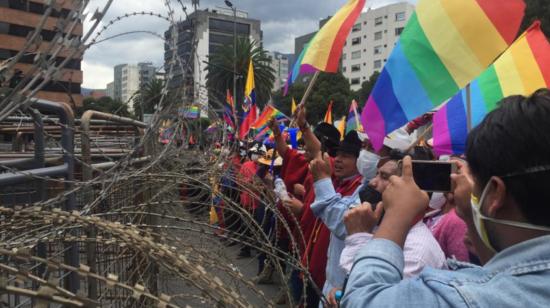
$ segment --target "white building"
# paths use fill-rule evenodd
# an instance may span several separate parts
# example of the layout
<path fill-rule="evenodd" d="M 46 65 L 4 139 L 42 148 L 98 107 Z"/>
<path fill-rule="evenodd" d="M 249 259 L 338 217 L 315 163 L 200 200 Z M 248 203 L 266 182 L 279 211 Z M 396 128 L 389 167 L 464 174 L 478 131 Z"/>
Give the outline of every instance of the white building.
<path fill-rule="evenodd" d="M 133 98 L 139 90 L 147 84 L 155 75 L 155 68 L 151 62 L 144 62 L 146 63 L 130 64 L 121 64 L 114 67 L 114 83 L 113 87 L 114 91 L 114 99 L 117 99 L 128 105 L 130 111 L 133 111 Z"/>
<path fill-rule="evenodd" d="M 414 11 L 414 6 L 406 2 L 402 2 L 375 9 L 371 9 L 361 14 L 348 37 L 343 51 L 341 68 L 344 76 L 349 79 L 352 90 L 357 90 L 361 88 L 361 84 L 369 79 L 372 74 L 376 71 L 380 72 L 391 53 L 399 38 L 408 20 L 412 15 Z"/>
<path fill-rule="evenodd" d="M 269 57 L 271 61 L 271 66 L 275 72 L 275 80 L 272 91 L 278 91 L 283 87 L 286 82 L 288 76 L 289 70 L 289 59 L 288 55 L 277 52 L 269 52 Z"/>
<path fill-rule="evenodd" d="M 114 81 L 109 83 L 108 83 L 106 87 L 106 96 L 108 96 L 114 99 L 115 97 L 114 92 L 115 94 L 114 87 Z"/>

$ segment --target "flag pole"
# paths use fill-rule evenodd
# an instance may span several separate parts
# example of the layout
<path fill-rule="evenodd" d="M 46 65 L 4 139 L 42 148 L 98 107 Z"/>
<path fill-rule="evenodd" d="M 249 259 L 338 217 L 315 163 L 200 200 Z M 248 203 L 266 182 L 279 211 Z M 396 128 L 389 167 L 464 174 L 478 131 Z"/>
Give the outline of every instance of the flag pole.
<path fill-rule="evenodd" d="M 466 87 L 466 99 L 467 115 L 466 113 L 467 119 L 467 130 L 468 134 L 471 130 L 472 128 L 472 119 L 471 100 L 471 88 L 469 83 Z"/>
<path fill-rule="evenodd" d="M 299 105 L 302 106 L 304 106 L 311 93 L 312 89 L 315 84 L 318 77 L 320 73 L 320 71 L 316 71 L 313 76 L 308 85 L 308 87 L 305 92 L 303 96 Z"/>
<path fill-rule="evenodd" d="M 312 89 L 315 84 L 318 77 L 320 73 L 320 71 L 316 71 L 313 76 L 309 83 L 307 88 L 300 102 L 297 107 L 296 111 L 297 111 L 305 106 L 305 103 L 309 97 L 311 93 Z M 289 125 L 289 127 L 292 127 L 296 125 L 296 112 L 292 114 L 292 120 Z"/>

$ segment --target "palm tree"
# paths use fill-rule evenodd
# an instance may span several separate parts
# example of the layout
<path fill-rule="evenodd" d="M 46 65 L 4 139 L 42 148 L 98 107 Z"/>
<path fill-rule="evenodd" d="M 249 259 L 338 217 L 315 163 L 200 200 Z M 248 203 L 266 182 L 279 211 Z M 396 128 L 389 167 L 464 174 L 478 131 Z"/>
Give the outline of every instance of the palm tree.
<path fill-rule="evenodd" d="M 254 68 L 255 82 L 256 102 L 260 105 L 264 105 L 269 99 L 275 78 L 275 71 L 271 66 L 271 60 L 267 52 L 258 43 L 247 38 L 238 38 L 236 46 L 236 72 L 238 76 L 237 83 L 237 92 L 235 96 L 235 100 L 237 106 L 241 106 L 243 101 L 246 79 L 250 59 L 252 59 Z M 234 53 L 233 45 L 225 45 L 219 49 L 219 51 L 211 55 L 206 66 L 207 73 L 206 77 L 207 81 L 207 85 L 211 97 L 220 101 L 224 100 L 227 89 L 233 90 L 233 75 Z"/>
<path fill-rule="evenodd" d="M 164 87 L 164 80 L 154 78 L 145 85 L 135 96 L 133 105 L 135 115 L 142 120 L 142 114 L 147 113 L 154 113 L 156 108 L 159 103 L 162 95 L 162 91 Z"/>

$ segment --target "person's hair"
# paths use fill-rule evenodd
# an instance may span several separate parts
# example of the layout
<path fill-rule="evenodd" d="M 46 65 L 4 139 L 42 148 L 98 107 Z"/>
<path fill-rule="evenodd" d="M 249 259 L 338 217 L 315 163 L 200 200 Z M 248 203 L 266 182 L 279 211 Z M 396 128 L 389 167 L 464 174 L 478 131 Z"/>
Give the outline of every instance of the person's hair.
<path fill-rule="evenodd" d="M 542 88 L 529 97 L 519 96 L 511 96 L 504 99 L 499 103 L 499 107 L 487 115 L 480 125 L 473 129 L 468 136 L 466 148 L 466 157 L 473 175 L 483 188 L 493 175 L 501 177 L 505 184 L 507 193 L 519 206 L 524 216 L 533 224 L 550 226 L 550 205 L 547 204 L 550 199 L 550 190 L 547 185 L 550 181 L 550 170 L 527 173 L 534 167 L 542 167 L 550 165 L 550 90 Z"/>

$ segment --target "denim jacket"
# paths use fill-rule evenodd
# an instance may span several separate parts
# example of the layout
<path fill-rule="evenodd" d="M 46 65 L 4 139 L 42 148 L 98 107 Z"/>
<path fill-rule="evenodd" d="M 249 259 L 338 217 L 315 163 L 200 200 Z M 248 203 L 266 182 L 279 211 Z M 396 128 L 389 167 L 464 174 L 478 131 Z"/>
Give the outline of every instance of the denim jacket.
<path fill-rule="evenodd" d="M 337 287 L 342 288 L 347 273 L 339 266 L 340 256 L 345 246 L 345 240 L 347 233 L 343 220 L 344 213 L 351 207 L 360 203 L 358 191 L 359 192 L 362 186 L 361 184 L 352 195 L 343 197 L 335 191 L 333 184 L 330 178 L 320 180 L 314 183 L 315 194 L 316 198 L 314 203 L 310 206 L 315 216 L 319 217 L 331 232 L 328 253 L 326 275 L 326 281 L 322 291 L 326 295 L 332 288 Z"/>
<path fill-rule="evenodd" d="M 456 271 L 438 270 L 426 267 L 417 278 L 401 280 L 404 265 L 402 249 L 393 242 L 385 239 L 373 239 L 358 254 L 348 280 L 341 307 L 486 307 L 490 308 L 511 307 L 529 308 L 534 307 L 550 307 L 550 236 L 544 236 L 517 244 L 498 253 L 485 266 L 481 267 L 449 260 L 449 267 Z"/>

